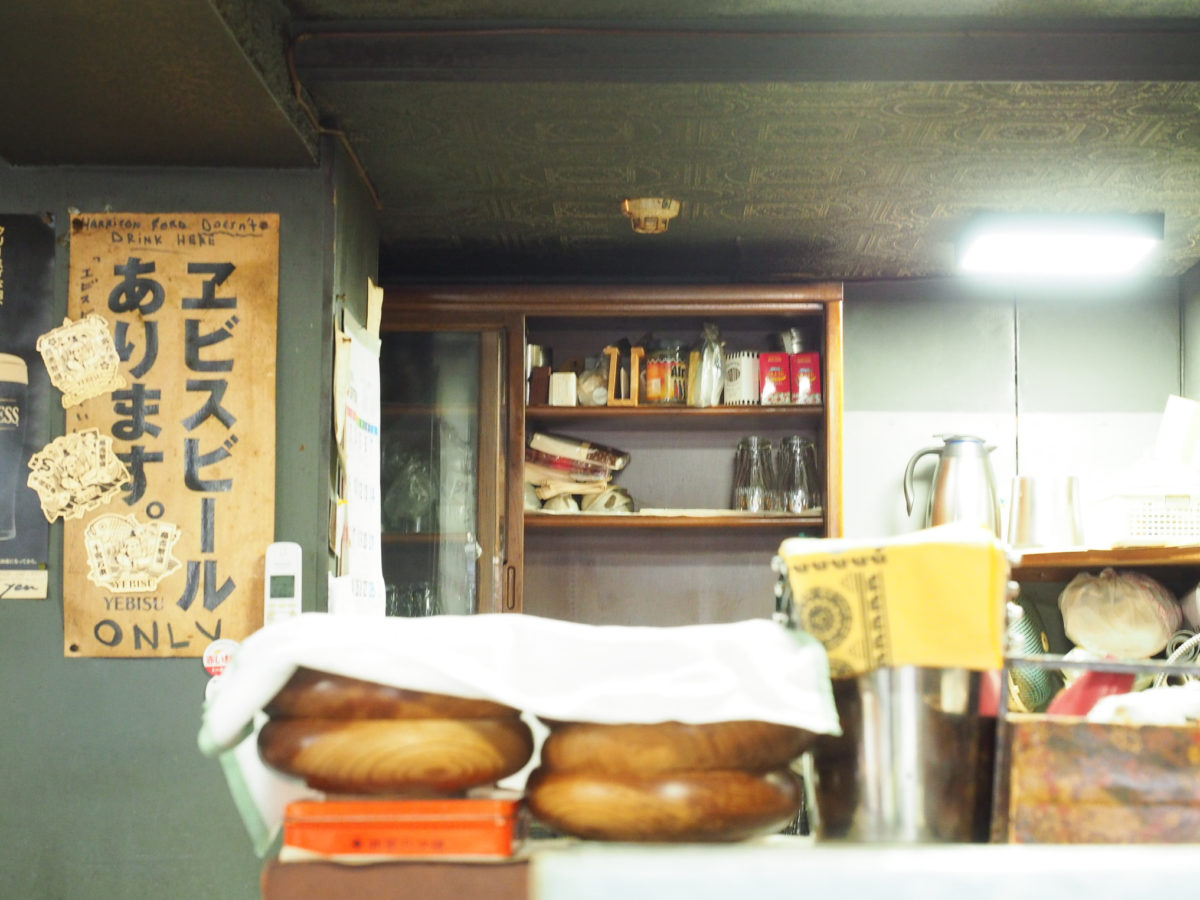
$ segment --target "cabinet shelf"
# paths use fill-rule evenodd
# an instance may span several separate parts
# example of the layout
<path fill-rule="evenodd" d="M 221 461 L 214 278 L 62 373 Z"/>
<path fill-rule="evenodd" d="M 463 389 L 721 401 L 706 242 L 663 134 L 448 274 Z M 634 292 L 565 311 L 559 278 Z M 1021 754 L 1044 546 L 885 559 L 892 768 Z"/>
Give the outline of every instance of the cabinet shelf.
<path fill-rule="evenodd" d="M 471 539 L 467 532 L 392 532 L 384 531 L 381 536 L 383 544 L 416 545 L 429 545 L 447 543 L 466 543 Z"/>
<path fill-rule="evenodd" d="M 742 513 L 730 510 L 683 511 L 663 510 L 650 512 L 592 514 L 563 512 L 526 512 L 524 518 L 527 529 L 625 529 L 648 528 L 691 529 L 716 528 L 720 529 L 781 530 L 820 529 L 825 525 L 823 515 L 752 513 Z"/>
<path fill-rule="evenodd" d="M 381 412 L 384 417 L 394 417 L 408 415 L 415 415 L 434 418 L 445 416 L 476 416 L 478 412 L 476 405 L 466 404 L 444 404 L 383 402 L 381 406 Z"/>
<path fill-rule="evenodd" d="M 687 422 L 712 424 L 736 421 L 747 422 L 782 423 L 797 417 L 814 420 L 814 424 L 822 422 L 826 410 L 823 405 L 765 405 L 694 407 L 669 405 L 569 407 L 536 405 L 526 407 L 526 420 L 542 423 L 635 420 L 671 420 L 673 424 Z"/>
<path fill-rule="evenodd" d="M 1012 566 L 1013 579 L 1028 581 L 1056 581 L 1069 580 L 1078 570 L 1111 567 L 1126 567 L 1131 568 L 1200 566 L 1200 546 L 1092 548 L 1024 552 Z"/>
<path fill-rule="evenodd" d="M 1054 654 L 1013 654 L 1005 656 L 1005 665 L 1010 666 L 1031 666 L 1036 668 L 1093 671 L 1119 673 L 1200 676 L 1200 664 L 1192 662 L 1180 662 L 1170 663 L 1160 659 L 1069 659 L 1062 655 Z"/>

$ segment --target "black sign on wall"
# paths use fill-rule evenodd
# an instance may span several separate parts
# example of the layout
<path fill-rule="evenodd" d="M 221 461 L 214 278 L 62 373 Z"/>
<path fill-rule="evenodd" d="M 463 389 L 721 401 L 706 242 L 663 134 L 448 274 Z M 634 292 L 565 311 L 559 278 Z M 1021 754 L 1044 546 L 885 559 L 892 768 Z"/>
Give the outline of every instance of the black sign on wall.
<path fill-rule="evenodd" d="M 49 403 L 52 388 L 36 344 L 38 336 L 53 327 L 53 279 L 55 240 L 53 219 L 48 215 L 4 215 L 0 215 L 0 598 L 38 599 L 46 597 L 49 527 L 36 492 L 27 485 L 29 459 L 49 438 Z"/>

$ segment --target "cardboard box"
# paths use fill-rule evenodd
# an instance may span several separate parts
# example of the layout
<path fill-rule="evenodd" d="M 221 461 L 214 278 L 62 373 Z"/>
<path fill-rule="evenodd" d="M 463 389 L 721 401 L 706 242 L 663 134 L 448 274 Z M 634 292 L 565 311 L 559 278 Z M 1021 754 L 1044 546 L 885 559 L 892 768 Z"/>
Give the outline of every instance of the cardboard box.
<path fill-rule="evenodd" d="M 768 405 L 790 404 L 792 401 L 790 367 L 788 354 L 781 352 L 766 352 L 759 355 L 759 375 L 761 404 Z"/>
<path fill-rule="evenodd" d="M 822 403 L 821 390 L 820 353 L 813 351 L 790 354 L 790 383 L 789 387 L 793 403 L 801 405 L 813 405 Z"/>
<path fill-rule="evenodd" d="M 1033 715 L 1011 715 L 1006 722 L 1010 752 L 1007 779 L 1006 822 L 1001 830 L 1004 841 L 1024 843 L 1188 843 L 1200 841 L 1200 727 L 1144 726 L 1091 723 L 1081 718 Z"/>

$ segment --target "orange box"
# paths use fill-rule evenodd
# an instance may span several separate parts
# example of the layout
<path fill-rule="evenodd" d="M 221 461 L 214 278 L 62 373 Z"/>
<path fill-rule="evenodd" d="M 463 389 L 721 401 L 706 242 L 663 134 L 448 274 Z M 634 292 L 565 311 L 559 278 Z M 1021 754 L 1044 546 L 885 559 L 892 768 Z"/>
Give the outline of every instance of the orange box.
<path fill-rule="evenodd" d="M 760 383 L 761 404 L 767 405 L 790 404 L 792 400 L 790 385 L 791 380 L 788 354 L 783 352 L 764 352 L 759 355 Z"/>
<path fill-rule="evenodd" d="M 510 858 L 519 839 L 520 799 L 463 798 L 438 800 L 300 801 L 287 805 L 283 827 L 283 846 L 330 856 L 463 857 Z"/>

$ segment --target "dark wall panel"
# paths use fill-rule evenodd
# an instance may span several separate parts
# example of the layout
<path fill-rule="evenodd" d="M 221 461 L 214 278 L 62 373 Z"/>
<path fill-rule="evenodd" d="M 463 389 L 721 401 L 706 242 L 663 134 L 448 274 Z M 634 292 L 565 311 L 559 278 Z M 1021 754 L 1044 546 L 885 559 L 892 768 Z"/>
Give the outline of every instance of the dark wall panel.
<path fill-rule="evenodd" d="M 62 657 L 61 524 L 52 528 L 51 589 L 48 601 L 0 601 L 0 632 L 5 636 L 0 661 L 0 721 L 4 722 L 5 766 L 0 778 L 0 839 L 6 863 L 0 867 L 0 897 L 257 898 L 259 866 L 216 761 L 200 755 L 196 742 L 207 675 L 199 660 L 69 660 Z M 326 171 L 193 171 L 19 170 L 0 166 L 0 210 L 10 212 L 52 211 L 60 237 L 54 291 L 56 321 L 66 313 L 68 255 L 66 233 L 68 210 L 280 212 L 282 231 L 278 352 L 276 536 L 305 546 L 305 585 L 325 583 L 325 467 L 321 438 L 329 429 L 326 383 L 330 357 L 328 283 L 330 214 Z M 61 434 L 60 411 L 51 430 Z"/>

